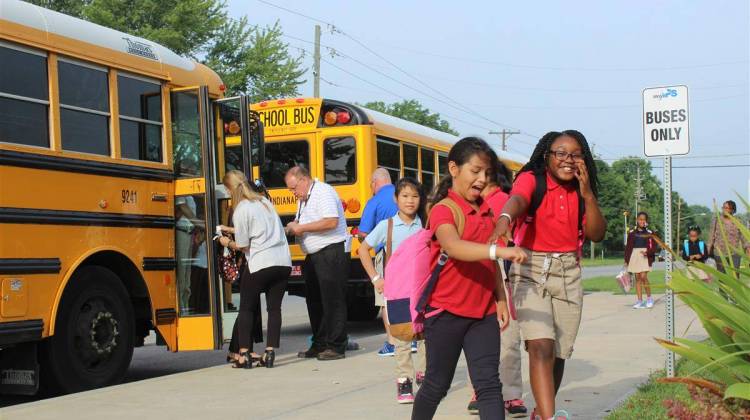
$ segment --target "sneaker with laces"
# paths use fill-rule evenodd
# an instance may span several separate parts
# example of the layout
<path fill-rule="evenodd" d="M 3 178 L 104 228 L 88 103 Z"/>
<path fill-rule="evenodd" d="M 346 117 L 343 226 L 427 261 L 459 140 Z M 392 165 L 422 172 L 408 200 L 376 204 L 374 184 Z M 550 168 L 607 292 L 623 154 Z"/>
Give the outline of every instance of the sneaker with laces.
<path fill-rule="evenodd" d="M 397 402 L 400 404 L 410 404 L 414 402 L 414 396 L 412 383 L 409 378 L 399 378 L 397 381 Z"/>
<path fill-rule="evenodd" d="M 389 357 L 394 356 L 395 352 L 395 346 L 391 344 L 386 341 L 378 352 L 377 351 L 378 356 L 385 357 Z"/>
<path fill-rule="evenodd" d="M 418 345 L 416 340 L 415 340 L 411 342 L 411 351 L 412 353 L 416 353 L 418 350 Z"/>
<path fill-rule="evenodd" d="M 645 308 L 645 302 L 639 300 L 631 307 L 634 309 L 641 309 Z"/>
<path fill-rule="evenodd" d="M 509 400 L 504 402 L 505 409 L 508 413 L 509 417 L 514 418 L 518 418 L 525 417 L 528 411 L 524 404 L 524 401 L 520 399 Z"/>
<path fill-rule="evenodd" d="M 479 408 L 477 399 L 475 393 L 473 393 L 470 401 L 467 407 L 467 411 L 471 414 L 475 415 L 479 414 Z"/>
<path fill-rule="evenodd" d="M 653 308 L 654 304 L 654 301 L 652 297 L 648 297 L 648 298 L 645 304 L 645 307 L 651 309 L 649 308 Z"/>
<path fill-rule="evenodd" d="M 423 384 L 425 376 L 424 372 L 416 372 L 416 376 L 415 381 L 418 386 L 420 386 Z"/>

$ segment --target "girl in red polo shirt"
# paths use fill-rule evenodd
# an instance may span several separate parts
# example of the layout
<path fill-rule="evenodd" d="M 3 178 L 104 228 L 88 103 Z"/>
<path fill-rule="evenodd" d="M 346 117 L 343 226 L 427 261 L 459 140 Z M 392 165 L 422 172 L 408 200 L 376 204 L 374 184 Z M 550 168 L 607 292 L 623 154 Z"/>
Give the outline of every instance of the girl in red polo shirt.
<path fill-rule="evenodd" d="M 481 197 L 491 166 L 489 157 L 492 151 L 482 139 L 470 137 L 461 140 L 452 147 L 448 156 L 448 167 L 450 175 L 443 178 L 433 194 L 428 228 L 436 233 L 432 246 L 436 265 L 441 248 L 450 257 L 441 272 L 434 289 L 427 302 L 427 317 L 424 324 L 427 353 L 427 364 L 425 380 L 416 397 L 411 419 L 432 419 L 439 403 L 450 387 L 460 355 L 464 351 L 472 380 L 477 394 L 481 419 L 504 419 L 503 401 L 498 373 L 500 342 L 500 328 L 506 326 L 509 318 L 502 284 L 498 274 L 496 259 L 500 258 L 523 261 L 526 255 L 517 248 L 504 248 L 488 244 L 494 225 L 492 213 L 488 205 Z M 455 219 L 450 208 L 438 203 L 445 198 L 452 200 L 460 208 L 465 220 L 463 234 L 459 236 Z"/>
<path fill-rule="evenodd" d="M 564 410 L 555 411 L 555 397 L 561 383 L 566 359 L 570 358 L 580 322 L 583 293 L 581 282 L 581 271 L 578 258 L 584 240 L 600 241 L 604 237 L 606 225 L 597 200 L 597 178 L 596 167 L 586 139 L 580 132 L 573 130 L 547 133 L 538 143 L 528 163 L 522 168 L 517 176 L 509 199 L 503 208 L 494 234 L 498 236 L 508 235 L 512 223 L 517 221 L 515 241 L 527 255 L 526 263 L 513 265 L 510 275 L 515 287 L 513 296 L 520 329 L 528 351 L 531 387 L 537 407 L 531 419 L 568 418 Z M 546 183 L 546 188 L 537 190 L 537 181 Z"/>

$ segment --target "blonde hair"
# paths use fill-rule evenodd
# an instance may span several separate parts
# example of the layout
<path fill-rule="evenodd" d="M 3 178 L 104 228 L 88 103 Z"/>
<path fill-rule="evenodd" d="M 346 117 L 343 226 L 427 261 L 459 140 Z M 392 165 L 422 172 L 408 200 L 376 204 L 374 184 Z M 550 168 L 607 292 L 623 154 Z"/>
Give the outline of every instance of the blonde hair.
<path fill-rule="evenodd" d="M 227 189 L 231 197 L 233 207 L 236 208 L 239 203 L 243 200 L 246 199 L 250 201 L 260 201 L 268 210 L 268 205 L 266 204 L 263 196 L 251 188 L 247 178 L 240 170 L 230 170 L 224 174 L 222 182 Z"/>

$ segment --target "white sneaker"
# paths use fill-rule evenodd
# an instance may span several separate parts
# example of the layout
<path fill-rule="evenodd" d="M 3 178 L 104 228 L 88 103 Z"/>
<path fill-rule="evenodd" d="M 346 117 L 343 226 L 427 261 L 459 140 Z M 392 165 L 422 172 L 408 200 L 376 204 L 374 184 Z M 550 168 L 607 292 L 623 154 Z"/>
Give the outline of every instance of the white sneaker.
<path fill-rule="evenodd" d="M 637 301 L 632 307 L 634 309 L 640 309 L 645 308 L 644 304 L 645 303 L 641 301 Z"/>
<path fill-rule="evenodd" d="M 649 297 L 645 303 L 645 308 L 653 308 L 654 304 L 653 298 Z"/>

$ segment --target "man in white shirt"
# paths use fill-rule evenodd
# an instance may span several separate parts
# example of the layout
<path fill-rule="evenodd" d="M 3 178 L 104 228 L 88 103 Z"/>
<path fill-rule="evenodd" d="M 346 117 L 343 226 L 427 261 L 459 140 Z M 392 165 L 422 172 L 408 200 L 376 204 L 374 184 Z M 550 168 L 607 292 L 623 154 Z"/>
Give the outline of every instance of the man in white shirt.
<path fill-rule="evenodd" d="M 335 360 L 344 358 L 347 343 L 346 322 L 347 317 L 346 286 L 350 260 L 345 250 L 345 243 L 347 239 L 346 221 L 340 198 L 333 187 L 323 182 L 312 179 L 307 170 L 301 167 L 293 167 L 286 174 L 285 183 L 299 201 L 295 220 L 287 224 L 286 231 L 300 238 L 302 250 L 307 254 L 303 270 L 306 287 L 306 301 L 313 334 L 313 342 L 309 349 L 298 354 L 299 358 L 311 358 L 315 357 L 319 360 Z"/>

